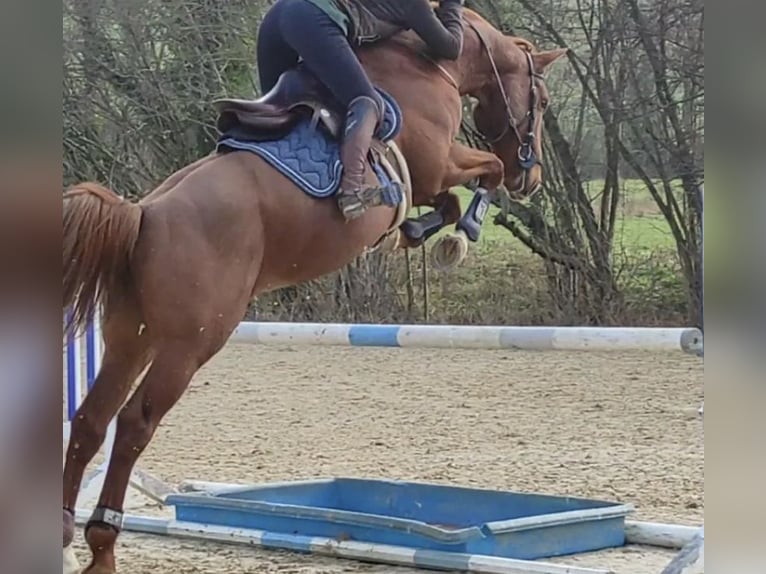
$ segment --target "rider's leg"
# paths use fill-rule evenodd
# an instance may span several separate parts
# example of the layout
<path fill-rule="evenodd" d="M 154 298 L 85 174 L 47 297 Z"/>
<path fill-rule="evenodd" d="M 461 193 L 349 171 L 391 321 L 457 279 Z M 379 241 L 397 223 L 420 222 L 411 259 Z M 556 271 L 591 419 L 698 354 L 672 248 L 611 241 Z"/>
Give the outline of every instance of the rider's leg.
<path fill-rule="evenodd" d="M 257 64 L 261 94 L 266 94 L 275 86 L 281 74 L 297 65 L 300 57 L 291 46 L 284 39 L 280 24 L 285 6 L 292 0 L 277 0 L 266 13 L 260 26 L 257 41 Z"/>
<path fill-rule="evenodd" d="M 340 209 L 346 219 L 353 219 L 363 214 L 367 207 L 381 204 L 383 200 L 382 194 L 383 190 L 376 186 L 370 187 L 366 185 L 365 176 L 367 165 L 367 157 L 374 134 L 381 117 L 381 107 L 378 101 L 367 96 L 359 96 L 348 105 L 346 122 L 340 152 L 340 158 L 344 168 L 340 188 L 340 193 L 337 200 Z"/>
<path fill-rule="evenodd" d="M 373 137 L 382 115 L 383 103 L 358 60 L 341 28 L 326 14 L 306 0 L 286 0 L 286 4 L 280 24 L 285 39 L 303 59 L 307 68 L 328 87 L 340 104 L 347 109 L 346 123 L 340 152 L 343 169 L 339 205 L 345 217 L 349 219 L 360 216 L 367 207 L 380 204 L 384 190 L 377 187 L 367 188 L 365 184 L 366 160 Z"/>

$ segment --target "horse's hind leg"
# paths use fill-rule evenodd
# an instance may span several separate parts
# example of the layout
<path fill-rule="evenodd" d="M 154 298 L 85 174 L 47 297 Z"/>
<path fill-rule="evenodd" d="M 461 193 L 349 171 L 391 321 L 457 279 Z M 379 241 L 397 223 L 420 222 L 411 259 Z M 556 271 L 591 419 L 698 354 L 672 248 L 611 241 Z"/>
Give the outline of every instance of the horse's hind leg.
<path fill-rule="evenodd" d="M 158 344 L 152 363 L 144 379 L 118 415 L 114 445 L 102 492 L 97 506 L 86 527 L 86 539 L 94 556 L 84 574 L 113 574 L 115 570 L 114 547 L 122 525 L 124 500 L 133 468 L 139 457 L 149 443 L 163 417 L 180 399 L 198 368 L 220 349 L 234 326 L 227 333 L 220 332 L 215 342 L 182 341 L 176 340 L 171 343 Z"/>
<path fill-rule="evenodd" d="M 103 444 L 109 423 L 116 414 L 127 397 L 132 384 L 149 361 L 148 333 L 140 333 L 141 319 L 137 312 L 130 308 L 110 313 L 104 325 L 103 330 L 105 347 L 102 365 L 91 389 L 73 418 L 63 474 L 63 544 L 66 549 L 71 543 L 75 533 L 74 513 L 81 482 L 86 468 Z"/>

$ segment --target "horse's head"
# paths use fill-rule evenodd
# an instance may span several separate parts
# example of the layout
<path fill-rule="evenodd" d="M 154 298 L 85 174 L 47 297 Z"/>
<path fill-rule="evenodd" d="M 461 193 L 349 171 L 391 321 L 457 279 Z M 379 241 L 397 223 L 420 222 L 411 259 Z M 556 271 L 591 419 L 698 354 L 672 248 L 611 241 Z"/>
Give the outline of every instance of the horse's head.
<path fill-rule="evenodd" d="M 498 157 L 503 161 L 505 169 L 504 182 L 511 196 L 516 199 L 526 198 L 539 189 L 543 181 L 542 166 L 542 118 L 550 99 L 543 77 L 550 65 L 566 53 L 566 48 L 537 53 L 532 44 L 525 40 L 504 35 L 475 13 L 466 10 L 466 35 L 462 69 L 462 80 L 466 87 L 465 92 L 478 100 L 473 115 L 476 127 Z"/>

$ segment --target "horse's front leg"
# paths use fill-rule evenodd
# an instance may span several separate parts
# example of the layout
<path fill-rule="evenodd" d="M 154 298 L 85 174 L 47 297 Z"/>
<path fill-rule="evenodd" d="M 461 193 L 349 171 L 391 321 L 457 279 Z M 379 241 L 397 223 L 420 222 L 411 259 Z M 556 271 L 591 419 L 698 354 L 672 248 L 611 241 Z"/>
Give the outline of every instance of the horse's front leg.
<path fill-rule="evenodd" d="M 503 182 L 504 165 L 500 159 L 491 153 L 470 148 L 455 142 L 450 151 L 450 162 L 445 178 L 446 186 L 465 185 L 477 179 L 480 185 L 474 190 L 474 195 L 462 217 L 457 221 L 456 230 L 463 232 L 470 241 L 475 242 L 479 239 L 483 220 L 487 213 L 492 200 L 492 195 Z"/>
<path fill-rule="evenodd" d="M 463 229 L 471 241 L 477 241 L 481 223 L 491 200 L 491 195 L 503 182 L 503 162 L 493 154 L 467 147 L 454 142 L 450 149 L 440 187 L 443 191 L 436 195 L 432 203 L 434 210 L 416 218 L 408 219 L 401 227 L 408 241 L 407 247 L 418 246 L 445 226 L 456 223 L 458 229 Z M 477 180 L 480 184 L 475 190 L 474 197 L 462 218 L 459 198 L 455 193 L 448 191 L 451 187 L 468 184 Z"/>
<path fill-rule="evenodd" d="M 492 195 L 503 182 L 504 166 L 500 159 L 490 153 L 468 147 L 455 143 L 450 150 L 448 166 L 444 179 L 444 187 L 449 187 L 468 184 L 478 179 L 479 184 L 474 191 L 474 195 L 464 214 L 460 215 L 459 199 L 452 192 L 457 204 L 457 216 L 448 223 L 456 222 L 455 231 L 444 235 L 438 239 L 431 250 L 431 263 L 438 271 L 447 271 L 453 269 L 463 261 L 467 254 L 469 241 L 477 242 L 480 236 L 481 226 L 490 206 Z"/>
<path fill-rule="evenodd" d="M 467 184 L 478 179 L 480 187 L 493 191 L 502 185 L 504 177 L 504 166 L 501 160 L 492 153 L 468 147 L 457 142 L 453 142 L 449 152 L 449 159 L 443 180 L 444 187 L 450 187 Z"/>

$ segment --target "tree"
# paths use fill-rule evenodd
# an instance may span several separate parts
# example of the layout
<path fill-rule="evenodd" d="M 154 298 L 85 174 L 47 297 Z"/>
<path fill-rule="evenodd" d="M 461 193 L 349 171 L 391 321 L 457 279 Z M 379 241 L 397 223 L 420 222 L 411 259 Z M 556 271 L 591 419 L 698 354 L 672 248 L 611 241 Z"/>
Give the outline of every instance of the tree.
<path fill-rule="evenodd" d="M 668 224 L 687 287 L 690 321 L 701 323 L 701 293 L 702 149 L 704 141 L 704 49 L 702 1 L 698 0 L 574 0 L 568 2 L 544 3 L 528 0 L 478 0 L 477 8 L 508 34 L 521 30 L 537 42 L 570 48 L 569 69 L 551 77 L 554 106 L 545 116 L 546 140 L 546 184 L 544 194 L 529 206 L 509 202 L 498 221 L 545 260 L 554 302 L 568 309 L 577 320 L 605 322 L 623 305 L 614 270 L 614 238 L 616 215 L 622 200 L 621 177 L 627 175 L 640 178 Z M 603 174 L 603 185 L 594 196 L 587 191 L 585 183 L 594 176 L 594 167 Z"/>

